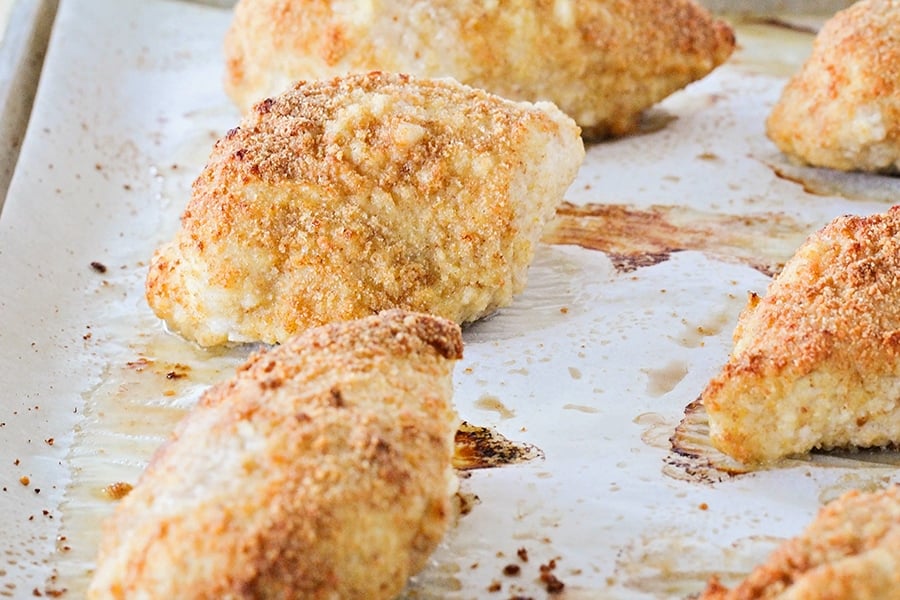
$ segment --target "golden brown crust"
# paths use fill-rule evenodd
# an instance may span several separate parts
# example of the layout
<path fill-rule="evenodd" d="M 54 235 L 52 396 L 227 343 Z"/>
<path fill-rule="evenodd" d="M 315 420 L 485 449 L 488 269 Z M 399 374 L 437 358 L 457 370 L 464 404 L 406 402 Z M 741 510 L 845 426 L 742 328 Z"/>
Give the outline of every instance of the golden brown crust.
<path fill-rule="evenodd" d="M 849 598 L 860 600 L 877 600 L 895 597 L 900 587 L 900 486 L 895 485 L 885 490 L 869 493 L 854 490 L 825 506 L 802 534 L 786 542 L 773 553 L 766 563 L 756 569 L 734 589 L 729 590 L 713 579 L 699 600 L 749 600 L 777 598 L 783 600 L 843 600 Z"/>
<path fill-rule="evenodd" d="M 503 0 L 492 5 L 468 0 L 388 1 L 382 0 L 358 4 L 321 0 L 241 0 L 235 8 L 234 20 L 224 42 L 227 62 L 226 89 L 243 111 L 264 97 L 280 93 L 294 80 L 332 77 L 346 73 L 378 70 L 409 73 L 426 77 L 450 77 L 514 100 L 552 100 L 593 136 L 624 134 L 635 129 L 642 111 L 690 82 L 704 76 L 728 58 L 734 49 L 734 33 L 727 23 L 715 20 L 693 0 L 569 0 L 563 1 Z"/>
<path fill-rule="evenodd" d="M 208 163 L 196 181 L 176 239 L 156 252 L 147 280 L 147 299 L 154 311 L 174 329 L 202 345 L 251 341 L 278 342 L 304 329 L 332 321 L 358 318 L 393 307 L 439 315 L 460 322 L 474 320 L 510 302 L 524 287 L 535 244 L 582 162 L 584 151 L 576 124 L 550 104 L 513 103 L 449 80 L 421 80 L 401 75 L 371 73 L 324 81 L 301 83 L 284 95 L 260 103 L 243 122 L 216 143 Z"/>
<path fill-rule="evenodd" d="M 401 590 L 409 576 L 420 569 L 451 523 L 455 477 L 451 463 L 457 421 L 451 403 L 453 362 L 462 356 L 459 326 L 443 319 L 400 311 L 389 311 L 367 319 L 334 324 L 309 331 L 272 350 L 254 354 L 232 379 L 211 388 L 152 460 L 142 478 L 107 523 L 89 598 L 392 598 Z"/>
<path fill-rule="evenodd" d="M 753 294 L 734 331 L 734 349 L 722 371 L 709 383 L 702 396 L 710 421 L 712 441 L 722 451 L 746 463 L 768 462 L 791 454 L 804 453 L 816 447 L 880 446 L 900 441 L 900 287 L 900 206 L 885 213 L 864 217 L 849 216 L 837 218 L 806 241 L 770 285 L 764 298 Z"/>
<path fill-rule="evenodd" d="M 817 36 L 811 56 L 799 72 L 790 80 L 767 120 L 767 134 L 783 152 L 802 162 L 816 166 L 847 170 L 897 172 L 900 168 L 900 3 L 896 0 L 862 0 L 831 18 Z"/>

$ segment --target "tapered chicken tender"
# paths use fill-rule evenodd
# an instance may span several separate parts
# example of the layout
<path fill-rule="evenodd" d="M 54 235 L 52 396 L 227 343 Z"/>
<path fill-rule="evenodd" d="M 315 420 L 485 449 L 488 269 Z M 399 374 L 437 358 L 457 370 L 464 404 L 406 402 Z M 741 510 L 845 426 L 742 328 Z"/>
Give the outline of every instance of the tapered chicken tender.
<path fill-rule="evenodd" d="M 196 182 L 175 240 L 158 250 L 151 264 L 146 291 L 149 305 L 173 329 L 204 346 L 247 341 L 279 342 L 304 329 L 332 321 L 358 318 L 393 307 L 435 314 L 461 323 L 479 318 L 508 303 L 523 289 L 536 242 L 583 161 L 584 151 L 576 124 L 550 103 L 514 103 L 449 80 L 423 80 L 395 74 L 373 73 L 300 84 L 280 97 L 262 102 L 239 126 L 216 143 L 208 163 Z"/>
<path fill-rule="evenodd" d="M 713 579 L 699 600 L 814 600 L 833 599 L 878 600 L 896 598 L 900 587 L 900 487 L 895 485 L 885 490 L 867 493 L 853 490 L 825 506 L 802 534 L 786 542 L 734 589 L 729 590 Z"/>
<path fill-rule="evenodd" d="M 771 283 L 764 297 L 752 295 L 734 331 L 734 347 L 726 365 L 701 394 L 708 415 L 712 442 L 720 450 L 745 463 L 764 463 L 819 448 L 877 447 L 900 442 L 900 206 L 868 217 L 847 216 L 838 218 L 808 238 Z"/>
<path fill-rule="evenodd" d="M 642 112 L 671 93 L 704 76 L 727 59 L 735 47 L 732 27 L 716 19 L 692 0 L 566 0 L 551 2 L 508 0 L 487 3 L 470 0 L 376 0 L 360 3 L 331 0 L 241 0 L 236 6 L 232 25 L 224 41 L 227 63 L 226 90 L 243 111 L 264 97 L 282 92 L 296 79 L 328 78 L 345 73 L 384 70 L 430 77 L 449 77 L 512 99 L 553 101 L 593 137 L 624 134 L 635 130 Z"/>
<path fill-rule="evenodd" d="M 900 0 L 862 0 L 831 18 L 818 34 L 811 56 L 799 72 L 790 80 L 767 120 L 767 134 L 784 153 L 802 163 L 848 171 L 900 172 Z"/>
<path fill-rule="evenodd" d="M 234 378 L 208 389 L 195 409 L 178 425 L 172 439 L 158 450 L 135 488 L 125 497 L 105 526 L 89 599 L 206 598 L 391 599 L 400 592 L 409 576 L 420 570 L 454 518 L 452 499 L 457 482 L 451 463 L 457 420 L 451 402 L 453 364 L 462 354 L 459 326 L 443 319 L 396 310 L 359 320 L 312 329 L 272 350 L 253 355 Z"/>

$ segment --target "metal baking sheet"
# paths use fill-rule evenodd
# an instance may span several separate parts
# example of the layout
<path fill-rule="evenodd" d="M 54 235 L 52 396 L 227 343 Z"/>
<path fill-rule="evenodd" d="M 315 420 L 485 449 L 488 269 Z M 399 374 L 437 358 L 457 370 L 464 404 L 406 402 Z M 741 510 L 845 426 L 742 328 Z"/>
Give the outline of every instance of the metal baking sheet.
<path fill-rule="evenodd" d="M 527 289 L 511 306 L 465 330 L 465 357 L 455 372 L 455 400 L 462 419 L 539 449 L 543 458 L 505 467 L 470 471 L 461 484 L 470 505 L 422 573 L 409 583 L 407 598 L 547 597 L 541 565 L 564 583 L 563 598 L 681 598 L 700 591 L 713 572 L 729 582 L 747 572 L 784 538 L 797 533 L 825 501 L 850 488 L 880 486 L 898 478 L 893 468 L 864 461 L 833 463 L 798 460 L 756 474 L 708 479 L 692 475 L 673 460 L 668 441 L 688 405 L 728 356 L 732 328 L 750 290 L 759 292 L 807 234 L 839 214 L 883 212 L 899 189 L 895 178 L 841 175 L 789 165 L 765 138 L 762 122 L 788 76 L 809 52 L 813 31 L 765 20 L 736 21 L 740 49 L 728 64 L 651 110 L 642 134 L 589 146 L 585 163 L 537 254 Z M 143 300 L 143 280 L 152 250 L 173 234 L 190 188 L 214 140 L 239 120 L 222 90 L 221 39 L 231 17 L 227 9 L 156 0 L 62 0 L 27 134 L 0 222 L 0 511 L 6 521 L 0 545 L 0 597 L 82 596 L 91 572 L 100 521 L 115 507 L 104 487 L 135 480 L 152 452 L 207 385 L 229 376 L 250 350 L 202 351 L 166 332 Z M 519 575 L 504 574 L 506 564 L 518 564 Z"/>

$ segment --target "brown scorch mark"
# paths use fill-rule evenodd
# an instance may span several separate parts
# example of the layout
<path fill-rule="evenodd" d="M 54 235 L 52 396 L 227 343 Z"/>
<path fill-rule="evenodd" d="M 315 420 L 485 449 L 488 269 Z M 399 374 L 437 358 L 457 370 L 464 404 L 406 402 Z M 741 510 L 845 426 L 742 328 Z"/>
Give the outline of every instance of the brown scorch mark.
<path fill-rule="evenodd" d="M 729 215 L 702 211 L 686 207 L 654 205 L 644 210 L 619 204 L 588 204 L 579 206 L 565 201 L 557 210 L 556 216 L 544 232 L 542 240 L 547 244 L 571 245 L 606 252 L 619 272 L 627 272 L 666 261 L 672 253 L 688 250 L 704 252 L 716 258 L 741 262 L 771 277 L 779 270 L 812 229 L 809 225 L 796 222 L 785 214 L 763 213 L 746 216 Z"/>
<path fill-rule="evenodd" d="M 459 426 L 455 436 L 453 463 L 454 468 L 461 470 L 471 470 L 485 468 L 490 468 L 525 462 L 538 458 L 543 458 L 544 454 L 539 448 L 529 444 L 510 440 L 495 430 L 462 422 Z"/>

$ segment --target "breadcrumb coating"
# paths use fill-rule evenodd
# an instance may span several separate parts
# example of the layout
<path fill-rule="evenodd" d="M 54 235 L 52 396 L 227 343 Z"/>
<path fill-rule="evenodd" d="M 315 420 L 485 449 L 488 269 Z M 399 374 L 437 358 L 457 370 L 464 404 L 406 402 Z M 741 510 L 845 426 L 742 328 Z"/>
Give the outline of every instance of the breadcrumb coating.
<path fill-rule="evenodd" d="M 799 72 L 790 80 L 767 120 L 767 134 L 783 152 L 801 163 L 847 171 L 853 170 L 895 173 L 900 172 L 900 0 L 863 0 L 839 12 L 826 23 L 816 38 L 812 54 Z"/>
<path fill-rule="evenodd" d="M 900 486 L 895 485 L 885 490 L 868 493 L 853 490 L 825 506 L 801 535 L 787 541 L 773 553 L 766 563 L 757 568 L 739 585 L 730 590 L 723 586 L 714 577 L 699 600 L 758 600 L 767 599 L 790 600 L 880 600 L 897 597 L 900 586 Z"/>
<path fill-rule="evenodd" d="M 900 206 L 878 215 L 839 217 L 809 237 L 770 284 L 764 298 L 752 294 L 734 332 L 734 347 L 726 365 L 701 394 L 709 418 L 712 442 L 720 450 L 745 463 L 764 463 L 819 448 L 877 447 L 900 442 L 900 238 Z"/>
<path fill-rule="evenodd" d="M 210 388 L 152 459 L 143 476 L 105 524 L 96 570 L 87 596 L 92 599 L 189 598 L 239 598 L 390 599 L 401 591 L 409 576 L 420 570 L 450 525 L 457 482 L 451 463 L 457 419 L 451 403 L 453 363 L 462 356 L 462 340 L 457 324 L 431 316 L 394 310 L 361 320 L 328 325 L 308 331 L 271 350 L 254 354 L 232 379 Z"/>
<path fill-rule="evenodd" d="M 374 0 L 357 4 L 336 0 L 241 0 L 236 6 L 232 25 L 225 38 L 226 90 L 243 111 L 264 97 L 281 92 L 297 79 L 324 79 L 350 72 L 377 70 L 408 73 L 425 77 L 452 77 L 462 82 L 515 100 L 552 100 L 592 137 L 626 134 L 636 129 L 642 112 L 671 93 L 706 75 L 730 57 L 735 45 L 733 29 L 725 22 L 714 18 L 694 0 L 501 0 L 493 3 L 470 0 Z"/>
<path fill-rule="evenodd" d="M 355 319 L 394 307 L 438 315 L 460 323 L 475 320 L 510 302 L 523 289 L 536 242 L 583 161 L 584 151 L 576 124 L 551 104 L 511 102 L 450 80 L 424 80 L 402 75 L 375 72 L 323 81 L 301 82 L 285 94 L 262 102 L 235 128 L 215 144 L 208 163 L 196 181 L 176 239 L 155 252 L 145 290 L 150 307 L 173 329 L 204 346 L 236 342 L 281 342 L 297 332 L 332 321 Z"/>

